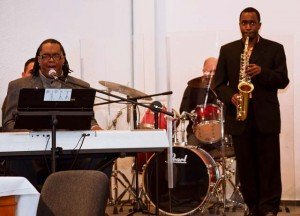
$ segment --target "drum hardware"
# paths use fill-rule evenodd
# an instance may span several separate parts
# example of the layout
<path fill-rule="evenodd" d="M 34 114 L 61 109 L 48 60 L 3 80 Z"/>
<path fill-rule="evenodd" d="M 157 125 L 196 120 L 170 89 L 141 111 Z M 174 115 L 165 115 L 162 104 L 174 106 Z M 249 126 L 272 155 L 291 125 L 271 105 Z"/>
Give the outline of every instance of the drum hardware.
<path fill-rule="evenodd" d="M 126 111 L 127 115 L 126 118 L 128 125 L 131 121 L 131 105 L 128 103 L 126 106 Z M 128 95 L 127 98 L 128 100 Z"/>
<path fill-rule="evenodd" d="M 214 186 L 208 197 L 207 202 L 199 209 L 203 214 L 204 210 L 206 210 L 209 203 L 209 201 L 211 201 L 213 197 L 217 198 L 217 200 L 214 204 L 213 206 L 218 207 L 217 209 L 219 212 L 219 207 L 223 207 L 223 215 L 225 215 L 225 211 L 227 211 L 229 207 L 227 198 L 227 193 L 226 189 L 227 185 L 227 181 L 229 184 L 233 189 L 235 194 L 239 194 L 241 199 L 242 198 L 240 190 L 239 192 L 239 187 L 235 185 L 231 179 L 232 176 L 235 172 L 231 169 L 232 159 L 230 164 L 227 164 L 227 158 L 225 154 L 225 145 L 226 139 L 224 133 L 224 115 L 223 110 L 224 112 L 223 105 L 224 106 L 222 102 L 218 100 L 218 103 L 220 107 L 220 119 L 221 125 L 220 123 L 221 135 L 221 156 L 220 160 L 217 164 L 221 167 L 221 171 L 222 175 L 221 176 L 214 185 Z M 240 200 L 239 205 L 243 206 L 243 204 L 246 211 L 246 207 L 243 202 L 242 204 Z M 234 204 L 234 200 L 232 200 L 233 202 Z"/>
<path fill-rule="evenodd" d="M 144 204 L 140 196 L 139 197 L 140 192 L 139 188 L 138 171 L 139 163 L 137 155 L 137 153 L 134 158 L 135 158 L 134 167 L 134 175 L 133 180 L 135 177 L 135 201 L 133 207 L 132 212 L 127 215 L 132 215 L 138 212 L 146 213 L 150 214 L 150 213 L 147 208 Z M 132 105 L 133 121 L 133 125 L 134 129 L 137 129 L 137 108 L 136 104 L 134 104 Z"/>
<path fill-rule="evenodd" d="M 154 115 L 155 123 L 155 129 L 158 129 L 158 113 L 163 113 L 172 116 L 173 114 L 169 112 L 162 110 L 161 107 L 155 107 L 159 105 L 157 105 L 156 101 L 152 102 L 150 106 L 140 103 L 137 102 L 138 99 L 147 98 L 152 99 L 149 97 L 155 96 L 168 95 L 172 94 L 172 91 L 169 91 L 153 95 L 147 95 L 137 96 L 133 94 L 138 93 L 139 94 L 143 93 L 133 89 L 126 86 L 122 86 L 122 85 L 110 82 L 103 81 L 99 81 L 99 83 L 114 91 L 125 94 L 131 98 L 125 98 L 103 92 L 100 93 L 104 93 L 103 94 L 112 96 L 120 100 L 109 101 L 109 102 L 95 104 L 97 105 L 101 105 L 110 103 L 114 103 L 124 101 L 129 102 L 132 104 L 133 122 L 133 129 L 137 129 L 137 114 L 136 110 L 138 104 L 139 105 L 147 108 L 151 108 L 155 113 Z M 135 195 L 136 201 L 134 207 L 131 213 L 127 215 L 132 215 L 137 212 L 139 212 L 151 214 L 148 210 L 144 210 L 142 207 L 142 201 L 139 196 L 138 172 L 137 168 L 138 166 L 138 161 L 136 155 L 135 158 L 135 173 L 136 182 L 135 180 L 136 186 L 135 191 L 136 197 Z M 158 215 L 158 206 L 159 204 L 157 202 L 157 208 L 155 209 L 156 213 L 154 214 Z M 156 187 L 158 191 L 158 183 Z M 157 166 L 156 171 L 158 168 Z"/>
<path fill-rule="evenodd" d="M 123 212 L 123 206 L 125 203 L 129 203 L 132 204 L 132 201 L 131 196 L 132 196 L 134 200 L 136 197 L 135 189 L 133 187 L 135 175 L 135 173 L 133 173 L 132 179 L 131 183 L 124 173 L 116 169 L 115 169 L 112 174 L 112 178 L 114 179 L 115 183 L 115 189 L 114 187 L 115 195 L 115 200 L 112 201 L 112 205 L 114 205 L 113 214 L 118 214 L 118 212 Z M 116 183 L 120 183 L 124 188 L 123 192 L 118 196 L 118 184 Z M 129 193 L 129 195 L 128 199 L 124 201 L 122 200 L 126 193 Z M 120 210 L 118 211 L 118 206 L 121 205 L 120 208 Z"/>
<path fill-rule="evenodd" d="M 114 214 L 118 214 L 118 205 L 122 204 L 119 211 L 122 212 L 122 208 L 123 206 L 126 202 L 130 202 L 130 197 L 132 194 L 135 198 L 135 195 L 134 190 L 132 186 L 133 184 L 133 179 L 131 184 L 128 178 L 127 178 L 124 173 L 119 170 L 118 169 L 118 162 L 117 159 L 114 163 L 113 170 L 111 177 L 111 181 L 112 180 L 114 184 L 114 188 L 111 187 L 111 191 L 112 189 L 114 193 L 114 197 L 113 199 L 111 192 L 110 195 L 109 204 L 114 206 L 113 213 Z M 116 130 L 116 127 L 118 119 L 122 114 L 122 110 L 126 108 L 126 107 L 118 111 L 115 117 L 112 121 L 111 125 L 108 126 L 108 130 L 112 129 Z M 124 191 L 118 196 L 118 183 L 119 183 L 124 187 Z M 122 199 L 128 191 L 129 197 L 127 201 L 123 202 Z"/>
<path fill-rule="evenodd" d="M 132 175 L 132 179 L 130 182 L 128 178 L 127 178 L 125 174 L 117 169 L 117 164 L 115 164 L 115 168 L 113 172 L 111 177 L 114 181 L 114 185 L 115 185 L 113 189 L 115 193 L 115 199 L 110 198 L 112 199 L 109 201 L 109 205 L 114 206 L 113 210 L 113 214 L 118 214 L 119 212 L 123 212 L 123 207 L 126 203 L 127 204 L 134 206 L 137 198 L 141 199 L 141 200 L 146 197 L 144 191 L 142 187 L 139 187 L 139 193 L 137 196 L 136 191 L 134 186 L 135 184 L 135 180 L 136 172 L 134 171 L 135 167 L 134 169 L 135 164 L 132 165 L 133 174 Z M 140 202 L 141 208 L 143 208 L 146 212 L 148 208 L 149 210 L 149 203 L 145 201 L 141 203 Z M 122 185 L 123 189 L 122 194 L 121 192 L 118 196 L 118 183 Z M 123 201 L 124 196 L 128 193 L 128 199 L 124 200 Z"/>
<path fill-rule="evenodd" d="M 158 215 L 159 211 L 159 202 L 156 203 L 157 208 L 156 206 L 155 212 L 154 214 L 150 212 L 147 208 L 148 207 L 144 208 L 145 206 L 139 194 L 138 171 L 138 169 L 139 163 L 138 158 L 136 153 L 135 160 L 135 182 L 136 186 L 135 190 L 136 196 L 136 201 L 132 212 L 127 215 L 132 215 L 138 212 L 146 213 L 150 215 Z M 149 108 L 151 108 L 154 113 L 154 128 L 157 129 L 159 128 L 158 113 L 163 113 L 168 115 L 172 115 L 172 113 L 170 113 L 164 110 L 162 105 L 159 101 L 155 101 L 153 102 L 152 102 Z M 137 129 L 137 121 L 136 104 L 133 104 L 133 120 L 134 128 Z M 158 177 L 154 180 L 157 184 L 158 182 Z M 156 192 L 158 189 L 158 183 L 156 186 Z M 168 94 L 171 92 L 165 92 L 167 93 L 162 93 L 164 94 Z M 158 169 L 158 164 L 156 167 L 156 172 Z"/>
<path fill-rule="evenodd" d="M 187 145 L 186 130 L 186 121 L 189 119 L 187 118 L 193 116 L 193 115 L 184 111 L 183 111 L 181 115 L 179 116 L 179 120 L 180 130 L 176 129 L 178 128 L 177 126 L 174 130 L 174 140 L 173 142 L 175 146 L 185 146 Z M 181 136 L 178 137 L 178 133 L 179 131 L 180 135 Z M 179 142 L 179 138 L 182 139 Z"/>
<path fill-rule="evenodd" d="M 238 185 L 236 184 L 232 181 L 232 177 L 235 175 L 235 171 L 231 169 L 231 164 L 233 163 L 233 159 L 228 158 L 230 161 L 228 165 L 226 162 L 225 169 L 225 173 L 221 173 L 221 177 L 218 180 L 213 186 L 212 190 L 208 196 L 207 202 L 201 207 L 200 212 L 204 213 L 205 210 L 209 210 L 210 213 L 215 214 L 215 213 L 219 214 L 221 208 L 222 210 L 223 208 L 223 216 L 227 210 L 228 212 L 230 207 L 232 208 L 232 212 L 235 212 L 237 208 L 242 208 L 246 212 L 247 208 L 243 200 L 242 194 L 241 193 L 239 189 L 239 183 Z M 233 191 L 229 199 L 227 199 L 227 183 L 233 190 Z M 221 167 L 223 166 L 223 162 L 217 162 L 218 166 Z M 212 204 L 210 207 L 208 205 Z M 213 211 L 215 212 L 210 212 Z"/>
<path fill-rule="evenodd" d="M 130 203 L 130 204 L 135 206 L 140 211 L 147 213 L 148 213 L 148 209 L 146 205 L 140 201 L 143 193 L 136 187 L 139 187 L 138 180 L 138 172 L 134 171 L 133 174 L 131 183 L 124 173 L 118 170 L 118 165 L 116 160 L 114 164 L 114 169 L 111 177 L 115 185 L 113 189 L 114 193 L 114 200 L 111 196 L 109 204 L 114 206 L 113 213 L 114 214 L 118 214 L 118 212 L 122 212 L 123 210 L 123 205 L 126 203 Z M 122 110 L 126 108 L 127 107 L 125 107 L 118 112 L 112 123 L 108 128 L 109 129 L 113 128 L 115 131 L 118 118 L 122 115 Z M 120 195 L 118 197 L 118 183 L 120 183 L 124 188 L 124 189 Z M 129 195 L 128 200 L 123 201 L 122 199 L 127 194 L 125 193 L 129 193 Z M 132 166 L 134 167 L 138 166 L 137 157 L 135 157 L 135 164 Z M 133 106 L 133 110 L 136 114 L 136 105 L 131 105 Z M 136 186 L 134 189 L 134 179 L 136 182 Z M 136 120 L 136 115 L 133 115 L 135 122 Z M 137 210 L 133 210 L 133 211 L 130 215 L 136 212 Z M 119 211 L 118 208 L 119 204 L 120 205 L 121 205 Z M 131 195 L 132 197 L 134 199 L 131 199 Z"/>
<path fill-rule="evenodd" d="M 118 118 L 122 115 L 122 109 L 118 111 L 116 116 L 112 121 L 111 125 L 108 126 L 107 130 L 109 130 L 113 128 L 115 131 L 116 129 L 117 122 Z"/>

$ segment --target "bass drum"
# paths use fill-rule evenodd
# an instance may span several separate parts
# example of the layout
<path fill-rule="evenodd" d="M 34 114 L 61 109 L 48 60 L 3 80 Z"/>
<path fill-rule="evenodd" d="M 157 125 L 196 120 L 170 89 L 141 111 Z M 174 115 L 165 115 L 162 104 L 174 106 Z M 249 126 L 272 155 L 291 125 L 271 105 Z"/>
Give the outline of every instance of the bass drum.
<path fill-rule="evenodd" d="M 155 206 L 156 200 L 156 157 L 158 160 L 158 188 L 159 210 L 162 213 L 168 215 L 187 215 L 193 213 L 205 204 L 206 200 L 208 200 L 208 195 L 212 190 L 214 185 L 220 177 L 220 173 L 216 164 L 212 157 L 206 152 L 204 150 L 191 147 L 173 147 L 173 164 L 174 186 L 172 189 L 168 189 L 167 155 L 167 151 L 153 155 L 146 164 L 143 174 L 143 186 L 147 198 L 153 206 Z"/>

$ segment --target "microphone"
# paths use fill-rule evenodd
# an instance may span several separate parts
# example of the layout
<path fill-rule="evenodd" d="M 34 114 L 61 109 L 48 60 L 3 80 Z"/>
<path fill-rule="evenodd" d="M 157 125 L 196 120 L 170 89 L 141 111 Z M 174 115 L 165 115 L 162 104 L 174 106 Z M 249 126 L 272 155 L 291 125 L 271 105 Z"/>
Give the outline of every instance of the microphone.
<path fill-rule="evenodd" d="M 59 79 L 57 75 L 57 71 L 56 73 L 55 69 L 51 68 L 48 73 L 49 77 L 54 78 L 52 79 L 58 80 Z"/>
<path fill-rule="evenodd" d="M 150 106 L 152 109 L 157 110 L 158 110 L 158 111 L 162 109 L 163 106 L 162 105 L 159 101 L 155 101 L 151 103 Z"/>

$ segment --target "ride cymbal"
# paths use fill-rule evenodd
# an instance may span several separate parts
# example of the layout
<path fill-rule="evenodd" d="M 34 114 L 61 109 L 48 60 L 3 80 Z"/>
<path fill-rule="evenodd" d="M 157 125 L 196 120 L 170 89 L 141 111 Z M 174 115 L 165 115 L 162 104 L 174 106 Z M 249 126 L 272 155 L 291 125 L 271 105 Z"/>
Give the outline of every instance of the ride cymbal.
<path fill-rule="evenodd" d="M 198 77 L 193 79 L 189 81 L 188 82 L 188 86 L 196 88 L 207 88 L 209 84 L 210 78 L 210 76 L 200 76 L 202 77 Z"/>
<path fill-rule="evenodd" d="M 144 100 L 152 100 L 152 98 L 150 97 L 146 97 L 144 96 L 148 96 L 148 95 L 142 92 L 137 90 L 130 87 L 125 86 L 117 83 L 106 81 L 99 81 L 100 84 L 107 87 L 109 90 L 118 92 L 119 93 L 126 95 L 131 98 L 141 97 L 145 97 L 146 98 L 141 98 Z"/>

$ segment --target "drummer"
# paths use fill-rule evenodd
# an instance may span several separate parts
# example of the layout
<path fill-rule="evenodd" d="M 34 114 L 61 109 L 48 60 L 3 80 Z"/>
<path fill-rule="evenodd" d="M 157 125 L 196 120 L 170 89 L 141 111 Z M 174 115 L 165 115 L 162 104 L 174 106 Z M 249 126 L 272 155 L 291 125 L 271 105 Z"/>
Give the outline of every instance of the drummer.
<path fill-rule="evenodd" d="M 203 76 L 195 78 L 189 81 L 187 86 L 184 92 L 180 107 L 180 111 L 181 115 L 184 111 L 190 113 L 199 105 L 206 103 L 214 103 L 217 99 L 209 88 L 212 89 L 212 84 L 210 84 L 212 80 L 216 67 L 217 63 L 217 59 L 213 57 L 208 57 L 204 62 L 203 68 L 202 73 L 203 71 Z M 211 150 L 215 147 L 209 144 L 206 145 L 196 138 L 193 132 L 193 122 L 189 117 L 189 123 L 186 130 L 187 134 L 187 145 L 195 145 L 200 147 L 207 151 Z M 207 102 L 206 97 L 208 93 Z"/>

